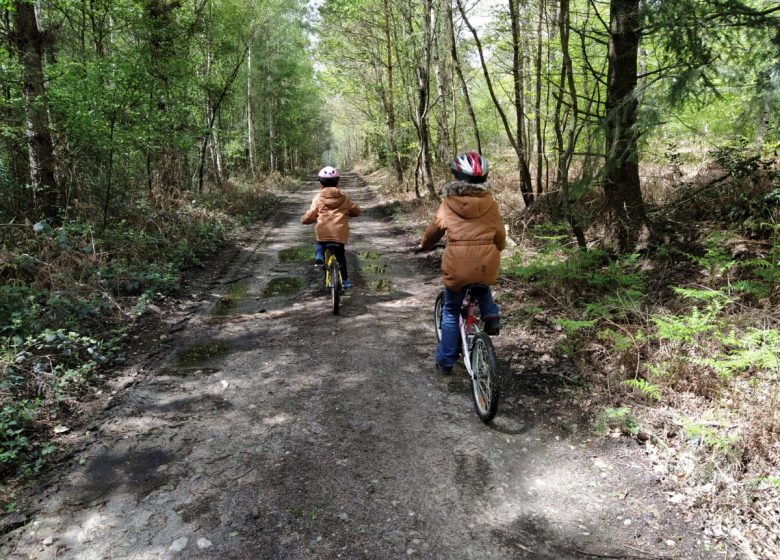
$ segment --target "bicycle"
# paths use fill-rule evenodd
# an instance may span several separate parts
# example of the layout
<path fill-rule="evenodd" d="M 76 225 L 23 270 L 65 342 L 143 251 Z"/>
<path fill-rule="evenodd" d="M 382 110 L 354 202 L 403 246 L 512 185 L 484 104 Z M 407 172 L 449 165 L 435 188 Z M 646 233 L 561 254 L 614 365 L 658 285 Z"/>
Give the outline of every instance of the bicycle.
<path fill-rule="evenodd" d="M 458 323 L 461 343 L 461 351 L 466 369 L 471 379 L 472 397 L 478 417 L 486 424 L 492 421 L 497 412 L 500 393 L 500 382 L 496 354 L 489 335 L 482 330 L 483 325 L 474 291 L 490 288 L 483 284 L 471 284 L 464 287 L 464 297 Z M 441 341 L 442 331 L 441 325 L 444 301 L 444 290 L 437 295 L 434 307 L 434 320 L 437 342 Z"/>
<path fill-rule="evenodd" d="M 323 264 L 325 286 L 331 295 L 333 315 L 339 315 L 340 298 L 343 291 L 343 281 L 339 265 L 334 251 L 337 246 L 330 244 L 326 244 L 324 248 L 324 266 Z"/>

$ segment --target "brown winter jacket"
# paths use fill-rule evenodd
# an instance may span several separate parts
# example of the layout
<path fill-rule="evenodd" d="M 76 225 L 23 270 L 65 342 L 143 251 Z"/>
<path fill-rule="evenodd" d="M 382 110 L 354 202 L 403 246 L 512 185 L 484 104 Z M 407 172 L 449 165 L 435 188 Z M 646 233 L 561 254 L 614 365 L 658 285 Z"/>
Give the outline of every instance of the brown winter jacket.
<path fill-rule="evenodd" d="M 461 181 L 454 181 L 444 186 L 442 190 L 444 197 L 432 221 L 422 236 L 421 243 L 423 249 L 430 250 L 446 234 L 448 242 L 442 260 L 443 284 L 451 290 L 457 291 L 467 284 L 475 283 L 492 284 L 497 281 L 500 262 L 500 251 L 506 247 L 506 234 L 497 204 L 487 189 L 487 184 L 471 184 Z"/>
<path fill-rule="evenodd" d="M 311 224 L 316 222 L 315 235 L 318 242 L 328 242 L 347 243 L 349 232 L 348 217 L 356 217 L 360 215 L 361 209 L 336 187 L 327 187 L 321 189 L 319 193 L 315 196 L 308 211 L 301 218 L 301 224 Z"/>

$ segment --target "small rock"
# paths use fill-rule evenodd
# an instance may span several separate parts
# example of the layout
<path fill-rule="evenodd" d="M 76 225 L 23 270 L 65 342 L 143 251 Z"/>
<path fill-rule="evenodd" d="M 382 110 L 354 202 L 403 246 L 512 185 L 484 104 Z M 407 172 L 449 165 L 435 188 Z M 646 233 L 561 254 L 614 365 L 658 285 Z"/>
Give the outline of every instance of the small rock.
<path fill-rule="evenodd" d="M 199 549 L 205 549 L 209 548 L 213 545 L 211 541 L 205 538 L 201 538 L 197 540 L 197 545 Z"/>
<path fill-rule="evenodd" d="M 49 546 L 53 544 L 54 540 L 52 536 L 50 536 L 43 540 L 43 543 L 45 546 Z"/>
<path fill-rule="evenodd" d="M 338 517 L 341 521 L 346 522 L 348 519 L 348 515 L 344 512 L 343 512 L 339 514 Z"/>
<path fill-rule="evenodd" d="M 625 519 L 623 523 L 627 526 L 630 525 L 631 525 L 632 521 L 631 519 Z"/>
<path fill-rule="evenodd" d="M 64 433 L 69 431 L 69 428 L 63 425 L 57 425 L 53 430 L 55 434 L 57 434 Z"/>
<path fill-rule="evenodd" d="M 676 545 L 675 541 L 669 539 L 665 541 L 666 545 L 670 547 L 674 547 Z"/>
<path fill-rule="evenodd" d="M 180 537 L 173 542 L 169 549 L 170 551 L 175 552 L 180 552 L 185 549 L 188 543 L 188 537 Z"/>
<path fill-rule="evenodd" d="M 226 380 L 221 380 L 221 384 L 223 388 L 223 389 L 227 389 L 229 386 L 229 382 Z"/>

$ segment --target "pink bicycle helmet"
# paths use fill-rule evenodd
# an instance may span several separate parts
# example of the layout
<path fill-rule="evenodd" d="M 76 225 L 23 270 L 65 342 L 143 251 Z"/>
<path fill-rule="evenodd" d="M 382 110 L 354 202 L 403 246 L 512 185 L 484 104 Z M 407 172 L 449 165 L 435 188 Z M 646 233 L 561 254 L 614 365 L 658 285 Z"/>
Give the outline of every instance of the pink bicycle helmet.
<path fill-rule="evenodd" d="M 476 151 L 470 151 L 457 155 L 451 165 L 451 170 L 456 179 L 472 183 L 483 183 L 487 178 L 489 168 L 488 161 Z"/>
<path fill-rule="evenodd" d="M 338 170 L 331 166 L 326 166 L 321 169 L 318 174 L 318 178 L 321 184 L 327 186 L 333 186 L 338 184 L 340 175 Z"/>

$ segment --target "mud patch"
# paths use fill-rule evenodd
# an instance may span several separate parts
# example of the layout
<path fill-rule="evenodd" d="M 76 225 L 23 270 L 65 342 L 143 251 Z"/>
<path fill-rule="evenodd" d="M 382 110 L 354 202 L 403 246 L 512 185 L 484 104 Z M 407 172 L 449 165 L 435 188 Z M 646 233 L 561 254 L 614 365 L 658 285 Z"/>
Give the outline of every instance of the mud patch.
<path fill-rule="evenodd" d="M 244 283 L 239 283 L 232 286 L 231 287 L 226 294 L 222 295 L 216 303 L 212 312 L 215 315 L 224 315 L 229 313 L 236 308 L 237 305 L 240 300 L 245 297 L 248 291 L 248 284 Z"/>
<path fill-rule="evenodd" d="M 150 406 L 148 410 L 151 412 L 156 412 L 169 413 L 173 412 L 191 414 L 196 413 L 230 409 L 233 405 L 229 401 L 218 395 L 201 395 L 190 397 L 182 398 Z"/>
<path fill-rule="evenodd" d="M 227 355 L 231 350 L 230 344 L 224 341 L 213 341 L 196 345 L 189 348 L 181 353 L 178 358 L 178 362 L 179 366 L 188 367 L 194 367 L 209 360 Z"/>
<path fill-rule="evenodd" d="M 278 252 L 278 255 L 280 262 L 304 262 L 313 259 L 313 245 L 306 245 L 304 246 L 297 246 L 285 249 Z"/>
<path fill-rule="evenodd" d="M 219 496 L 215 495 L 211 495 L 190 503 L 179 509 L 181 517 L 187 524 L 196 521 L 202 526 L 212 529 L 217 528 L 221 523 L 220 517 L 214 507 L 218 502 Z"/>
<path fill-rule="evenodd" d="M 90 464 L 85 473 L 85 481 L 77 496 L 77 501 L 83 504 L 92 505 L 108 494 L 120 487 L 133 494 L 140 499 L 169 482 L 170 475 L 165 467 L 178 459 L 177 455 L 168 450 L 160 448 L 146 449 L 120 454 L 108 454 L 96 457 Z"/>
<path fill-rule="evenodd" d="M 200 368 L 196 367 L 181 367 L 175 368 L 171 367 L 167 368 L 163 368 L 157 373 L 157 377 L 174 377 L 178 378 L 189 377 L 196 377 L 212 375 L 221 371 L 219 368 Z"/>
<path fill-rule="evenodd" d="M 271 280 L 262 293 L 262 296 L 266 298 L 289 295 L 293 295 L 301 291 L 304 286 L 304 280 L 300 277 L 282 277 Z"/>

